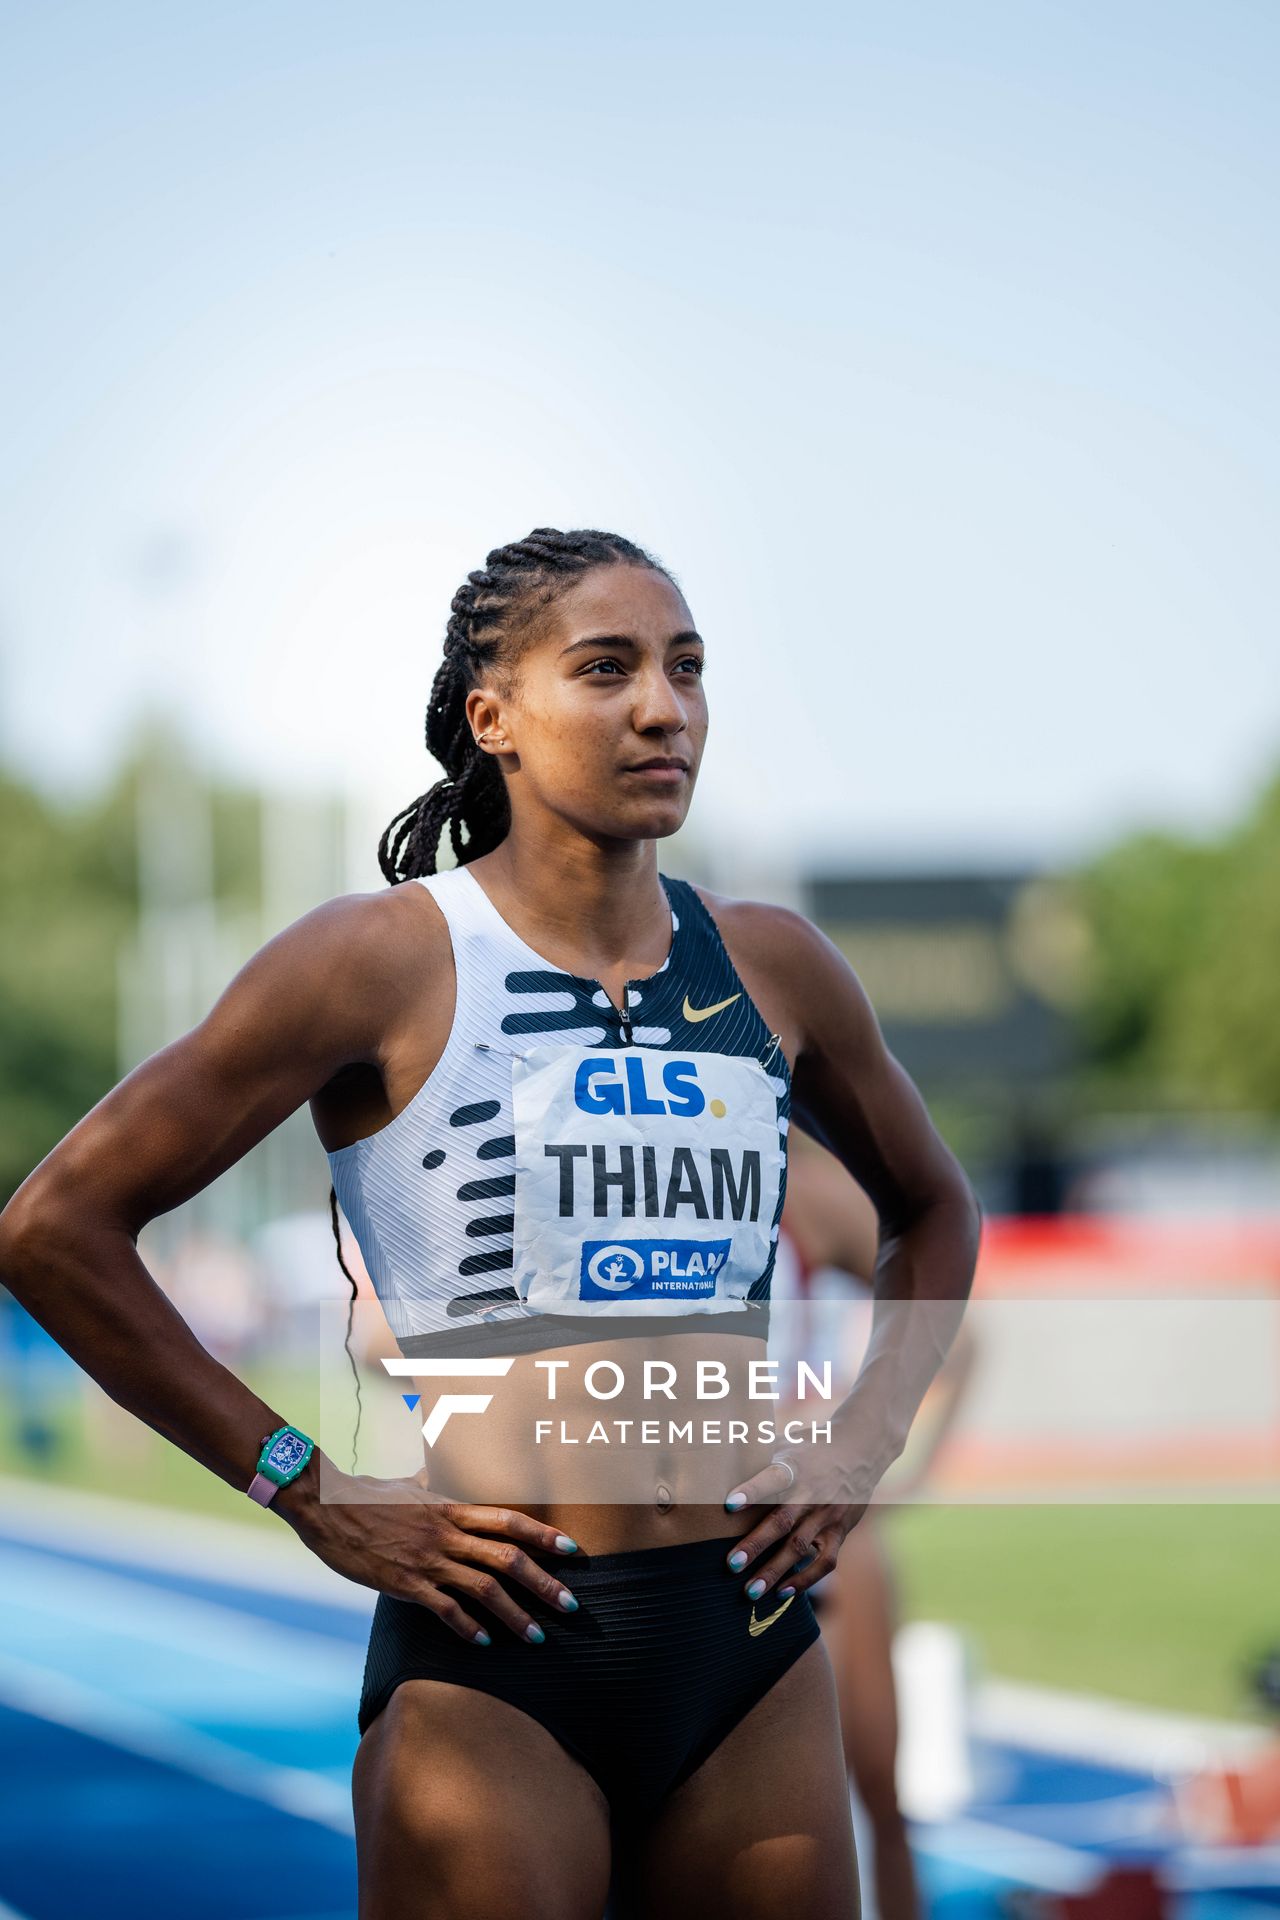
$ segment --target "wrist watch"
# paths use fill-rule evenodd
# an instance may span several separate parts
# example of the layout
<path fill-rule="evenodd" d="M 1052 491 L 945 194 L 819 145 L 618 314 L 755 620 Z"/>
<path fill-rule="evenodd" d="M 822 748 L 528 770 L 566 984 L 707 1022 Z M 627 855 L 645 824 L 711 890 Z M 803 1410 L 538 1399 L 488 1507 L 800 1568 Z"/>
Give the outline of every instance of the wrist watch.
<path fill-rule="evenodd" d="M 294 1427 L 287 1425 L 264 1437 L 256 1471 L 247 1489 L 248 1496 L 265 1507 L 271 1502 L 280 1487 L 288 1485 L 301 1474 L 311 1457 L 314 1443 L 310 1438 Z"/>

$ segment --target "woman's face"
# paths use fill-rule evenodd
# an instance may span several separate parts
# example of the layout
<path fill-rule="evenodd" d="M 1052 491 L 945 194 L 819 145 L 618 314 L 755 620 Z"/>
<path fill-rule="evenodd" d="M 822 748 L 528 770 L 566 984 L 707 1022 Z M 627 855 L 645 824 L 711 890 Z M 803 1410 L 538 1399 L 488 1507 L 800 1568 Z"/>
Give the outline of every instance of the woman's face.
<path fill-rule="evenodd" d="M 690 803 L 706 736 L 707 712 L 702 678 L 703 646 L 682 595 L 665 577 L 641 566 L 618 564 L 594 568 L 549 606 L 520 655 L 514 691 L 473 690 L 466 705 L 474 730 L 501 739 L 514 818 L 522 808 L 558 816 L 591 836 L 635 840 L 669 836 L 683 824 Z M 642 762 L 675 762 L 664 770 L 641 770 Z"/>

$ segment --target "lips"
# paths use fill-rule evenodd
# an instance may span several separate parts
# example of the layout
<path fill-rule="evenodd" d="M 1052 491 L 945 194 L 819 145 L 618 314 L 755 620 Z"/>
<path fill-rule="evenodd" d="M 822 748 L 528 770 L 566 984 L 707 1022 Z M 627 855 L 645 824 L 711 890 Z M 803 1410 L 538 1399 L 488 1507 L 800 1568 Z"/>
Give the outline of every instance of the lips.
<path fill-rule="evenodd" d="M 635 764 L 624 770 L 631 771 L 661 770 L 666 771 L 688 771 L 689 763 L 683 760 L 672 758 L 655 757 L 644 762 Z"/>

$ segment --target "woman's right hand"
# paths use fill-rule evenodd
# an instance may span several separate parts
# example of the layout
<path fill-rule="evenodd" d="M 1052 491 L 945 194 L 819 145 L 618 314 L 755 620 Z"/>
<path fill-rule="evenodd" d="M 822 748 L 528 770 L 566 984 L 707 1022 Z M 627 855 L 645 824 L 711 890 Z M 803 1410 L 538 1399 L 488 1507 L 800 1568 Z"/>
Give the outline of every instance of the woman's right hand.
<path fill-rule="evenodd" d="M 286 1487 L 273 1502 L 311 1551 L 339 1574 L 383 1593 L 426 1606 L 463 1639 L 488 1644 L 491 1637 L 469 1607 L 491 1614 L 518 1637 L 536 1643 L 546 1637 L 535 1619 L 508 1593 L 499 1575 L 518 1583 L 560 1611 L 574 1611 L 578 1604 L 570 1589 L 528 1555 L 528 1547 L 567 1557 L 578 1549 L 562 1532 L 517 1510 L 442 1499 L 427 1488 L 425 1467 L 411 1477 L 388 1479 L 342 1473 L 326 1458 L 321 1463 L 324 1499 L 311 1487 L 310 1497 L 297 1504 Z"/>

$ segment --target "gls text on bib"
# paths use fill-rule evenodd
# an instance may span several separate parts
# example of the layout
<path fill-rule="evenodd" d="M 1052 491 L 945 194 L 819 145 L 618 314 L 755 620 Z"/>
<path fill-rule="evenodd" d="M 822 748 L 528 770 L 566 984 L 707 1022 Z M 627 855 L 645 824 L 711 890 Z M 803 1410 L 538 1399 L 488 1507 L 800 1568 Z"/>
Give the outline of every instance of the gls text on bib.
<path fill-rule="evenodd" d="M 516 1292 L 535 1311 L 576 1314 L 643 1312 L 653 1302 L 665 1313 L 717 1311 L 745 1296 L 768 1263 L 783 1161 L 774 1088 L 757 1058 L 702 1052 L 684 1054 L 643 1047 L 597 1050 L 546 1044 L 513 1060 L 512 1085 L 515 1145 L 514 1276 Z"/>

